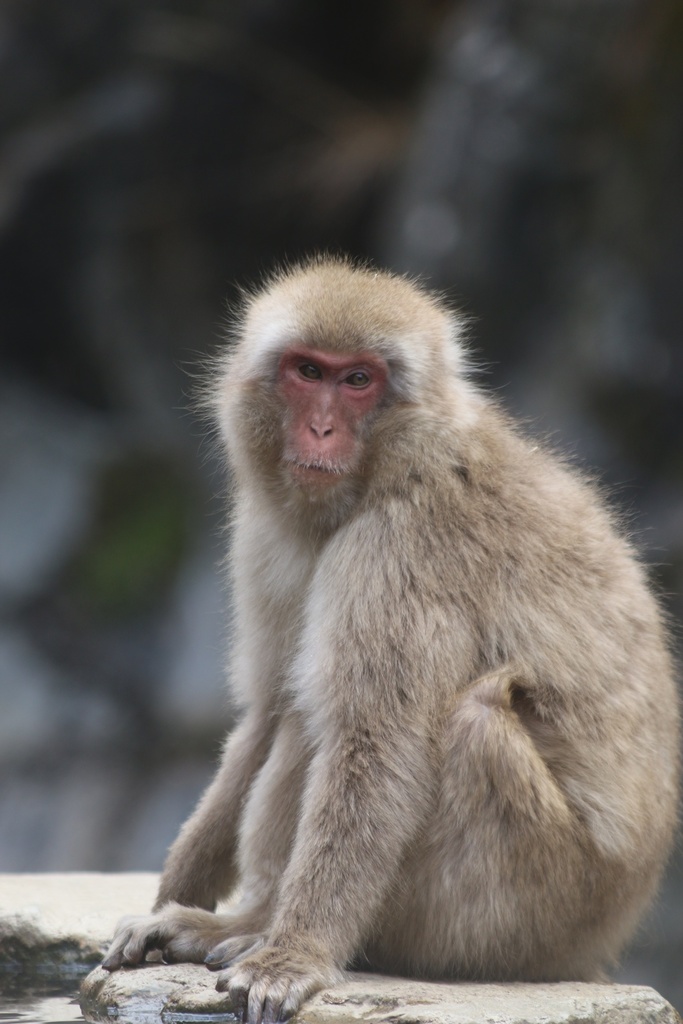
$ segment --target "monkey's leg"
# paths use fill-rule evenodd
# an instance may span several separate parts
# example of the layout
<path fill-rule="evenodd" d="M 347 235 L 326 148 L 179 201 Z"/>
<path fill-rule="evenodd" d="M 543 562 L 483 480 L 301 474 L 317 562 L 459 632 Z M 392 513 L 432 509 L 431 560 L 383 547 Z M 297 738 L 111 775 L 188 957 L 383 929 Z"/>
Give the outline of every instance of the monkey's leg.
<path fill-rule="evenodd" d="M 502 670 L 479 680 L 463 694 L 449 720 L 443 738 L 443 776 L 440 796 L 424 847 L 403 872 L 404 908 L 399 916 L 387 901 L 380 935 L 375 941 L 375 964 L 385 969 L 410 970 L 433 976 L 539 980 L 595 978 L 606 956 L 600 924 L 611 897 L 619 902 L 615 886 L 608 891 L 600 878 L 610 878 L 619 865 L 607 866 L 601 859 L 589 834 L 548 765 L 547 754 L 552 748 L 552 726 L 534 714 L 534 689 L 511 670 Z M 555 754 L 572 758 L 566 741 L 558 736 Z"/>
<path fill-rule="evenodd" d="M 124 918 L 119 923 L 112 943 L 102 966 L 114 971 L 124 964 L 140 963 L 152 949 L 166 950 L 170 959 L 202 960 L 226 933 L 226 926 L 220 922 L 224 916 L 211 913 L 217 901 L 228 894 L 237 879 L 236 852 L 239 823 L 245 799 L 254 778 L 268 755 L 274 726 L 267 715 L 252 710 L 229 737 L 217 775 L 204 794 L 196 810 L 184 826 L 170 850 L 160 883 L 159 893 L 151 915 Z"/>
<path fill-rule="evenodd" d="M 291 716 L 281 723 L 267 759 L 249 791 L 240 832 L 240 862 L 244 896 L 233 910 L 218 914 L 194 907 L 179 906 L 177 902 L 167 903 L 150 916 L 122 919 L 103 966 L 112 971 L 125 964 L 140 963 L 151 950 L 159 949 L 167 962 L 203 962 L 210 954 L 209 965 L 218 969 L 258 944 L 262 933 L 269 925 L 275 893 L 286 866 L 293 838 L 307 754 L 303 738 Z M 191 826 L 202 810 L 202 805 L 185 827 Z M 214 814 L 219 810 L 214 803 L 209 805 L 209 811 Z"/>
<path fill-rule="evenodd" d="M 259 773 L 249 794 L 241 824 L 239 850 L 240 877 L 242 882 L 242 899 L 231 916 L 229 932 L 212 950 L 206 962 L 213 968 L 218 969 L 233 961 L 246 950 L 258 944 L 261 936 L 269 927 L 279 886 L 288 863 L 294 838 L 305 774 L 310 755 L 307 742 L 297 716 L 289 715 L 281 721 L 268 759 Z"/>

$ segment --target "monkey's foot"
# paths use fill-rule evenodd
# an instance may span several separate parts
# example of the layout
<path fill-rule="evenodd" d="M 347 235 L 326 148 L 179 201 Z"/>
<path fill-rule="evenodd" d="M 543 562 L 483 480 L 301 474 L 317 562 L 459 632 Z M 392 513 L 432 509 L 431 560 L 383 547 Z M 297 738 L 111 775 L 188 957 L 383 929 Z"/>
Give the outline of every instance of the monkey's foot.
<path fill-rule="evenodd" d="M 234 1013 L 246 1024 L 273 1024 L 286 1020 L 296 1012 L 304 1000 L 320 989 L 339 981 L 343 975 L 334 966 L 320 959 L 311 948 L 301 949 L 266 946 L 254 954 L 241 959 L 232 967 L 219 974 L 216 987 L 220 991 L 229 991 Z"/>
<path fill-rule="evenodd" d="M 114 939 L 101 966 L 106 970 L 114 971 L 123 966 L 132 966 L 142 963 L 150 952 L 160 950 L 163 960 L 169 963 L 184 962 L 202 963 L 218 942 L 225 939 L 227 917 L 197 908 L 183 907 L 177 904 L 169 904 L 156 914 L 124 917 L 118 923 Z"/>

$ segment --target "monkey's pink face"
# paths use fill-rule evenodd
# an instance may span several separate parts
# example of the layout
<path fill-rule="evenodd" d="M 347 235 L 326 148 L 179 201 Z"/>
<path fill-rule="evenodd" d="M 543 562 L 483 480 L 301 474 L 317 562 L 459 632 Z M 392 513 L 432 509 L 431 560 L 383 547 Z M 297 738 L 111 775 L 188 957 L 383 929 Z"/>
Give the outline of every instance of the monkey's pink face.
<path fill-rule="evenodd" d="M 303 485 L 324 486 L 333 484 L 356 467 L 361 454 L 363 427 L 381 399 L 386 387 L 388 374 L 386 362 L 372 354 L 334 355 L 301 346 L 288 349 L 282 356 L 279 367 L 278 388 L 287 408 L 284 458 L 292 477 Z"/>

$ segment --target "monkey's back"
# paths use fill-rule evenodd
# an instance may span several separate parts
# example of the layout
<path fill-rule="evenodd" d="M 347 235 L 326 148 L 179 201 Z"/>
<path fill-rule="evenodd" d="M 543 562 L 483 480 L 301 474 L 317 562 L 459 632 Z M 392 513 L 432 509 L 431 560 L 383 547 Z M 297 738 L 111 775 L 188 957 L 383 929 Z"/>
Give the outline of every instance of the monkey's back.
<path fill-rule="evenodd" d="M 583 958 L 567 959 L 572 939 L 558 939 L 558 961 L 553 967 L 551 925 L 546 925 L 544 958 L 517 935 L 519 960 L 509 948 L 492 976 L 586 977 L 597 964 L 616 958 L 651 897 L 672 844 L 676 818 L 678 766 L 678 702 L 662 615 L 639 560 L 595 487 L 558 457 L 523 438 L 495 406 L 484 399 L 474 429 L 464 430 L 438 416 L 417 417 L 404 413 L 405 443 L 398 441 L 371 478 L 382 495 L 369 495 L 360 520 L 376 519 L 378 563 L 366 567 L 369 582 L 376 573 L 382 584 L 367 600 L 386 602 L 385 625 L 401 635 L 402 668 L 418 674 L 414 686 L 430 692 L 415 697 L 415 708 L 432 708 L 437 750 L 438 793 L 450 790 L 449 773 L 465 775 L 469 764 L 458 753 L 480 730 L 484 749 L 485 723 L 502 723 L 491 757 L 503 764 L 515 739 L 530 740 L 541 772 L 559 793 L 571 819 L 567 832 L 582 852 L 576 865 L 568 853 L 543 859 L 533 826 L 533 792 L 518 797 L 527 810 L 505 809 L 505 781 L 490 764 L 483 770 L 489 781 L 477 803 L 453 796 L 461 819 L 472 823 L 457 840 L 457 829 L 435 842 L 430 824 L 425 827 L 427 846 L 414 852 L 399 887 L 413 924 L 419 920 L 432 964 L 439 909 L 447 896 L 440 872 L 460 842 L 477 851 L 471 876 L 462 862 L 454 870 L 463 888 L 463 915 L 470 914 L 470 927 L 485 935 L 487 912 L 504 920 L 513 902 L 531 895 L 542 917 L 546 874 L 577 875 L 569 905 L 565 886 L 548 896 L 548 914 L 573 920 L 582 904 Z M 520 884 L 491 911 L 486 890 L 501 892 L 494 850 L 504 827 L 520 834 L 510 861 L 531 843 L 519 866 Z M 496 958 L 483 937 L 479 960 L 470 935 L 455 966 L 442 969 L 464 976 L 483 976 Z M 482 824 L 486 800 L 499 801 L 498 829 L 487 833 Z M 453 724 L 466 706 L 474 733 L 454 733 Z M 456 928 L 469 928 L 454 920 L 440 940 L 446 950 Z M 420 878 L 414 903 L 404 895 L 411 877 Z M 539 878 L 535 892 L 520 879 L 530 869 Z M 438 798 L 434 810 L 434 832 L 446 815 Z M 384 966 L 403 962 L 400 941 Z M 421 970 L 412 944 L 406 956 L 412 970 Z M 487 884 L 480 858 L 493 865 Z"/>

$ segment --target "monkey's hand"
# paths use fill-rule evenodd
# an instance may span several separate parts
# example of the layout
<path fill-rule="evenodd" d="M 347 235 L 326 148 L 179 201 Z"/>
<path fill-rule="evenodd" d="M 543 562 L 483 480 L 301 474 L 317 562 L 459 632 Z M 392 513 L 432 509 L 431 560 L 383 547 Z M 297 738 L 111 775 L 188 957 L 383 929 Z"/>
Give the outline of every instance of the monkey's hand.
<path fill-rule="evenodd" d="M 288 1019 L 298 1010 L 303 1001 L 315 992 L 342 979 L 342 972 L 321 955 L 320 947 L 309 941 L 302 939 L 281 946 L 266 946 L 255 953 L 249 953 L 219 974 L 216 987 L 220 991 L 229 991 L 233 1011 L 246 1024 L 275 1024 Z"/>
<path fill-rule="evenodd" d="M 165 962 L 204 962 L 207 955 L 229 932 L 225 915 L 217 915 L 209 911 L 169 903 L 160 912 L 150 915 L 124 917 L 119 921 L 114 938 L 102 964 L 103 969 L 114 971 L 123 966 L 132 966 L 142 963 L 150 951 L 159 950 Z"/>

